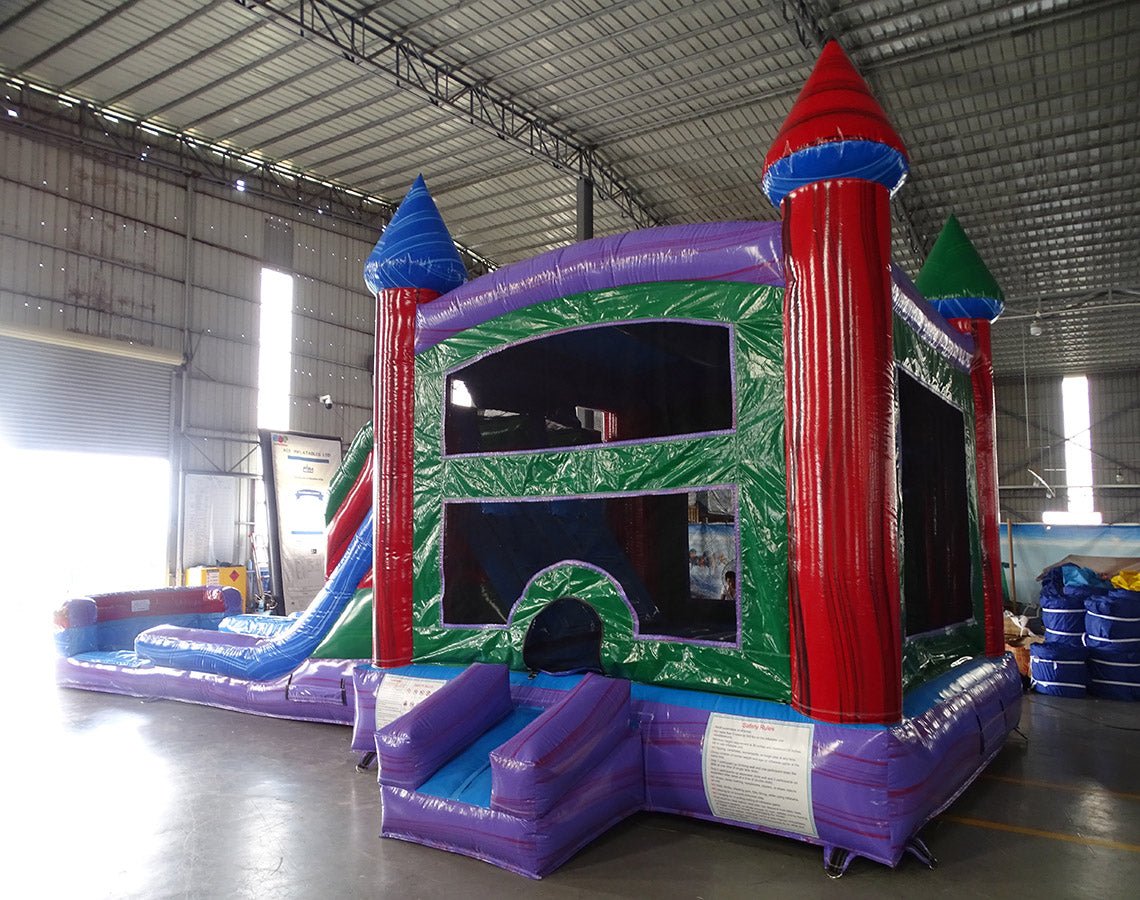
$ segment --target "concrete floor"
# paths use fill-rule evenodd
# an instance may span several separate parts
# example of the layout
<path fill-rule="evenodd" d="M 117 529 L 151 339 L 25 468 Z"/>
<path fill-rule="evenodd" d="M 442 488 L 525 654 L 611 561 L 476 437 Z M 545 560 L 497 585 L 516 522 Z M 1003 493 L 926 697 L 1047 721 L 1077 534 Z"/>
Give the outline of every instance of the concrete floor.
<path fill-rule="evenodd" d="M 824 876 L 819 848 L 737 829 L 662 815 L 640 814 L 609 831 L 543 882 L 533 882 L 470 859 L 378 837 L 380 812 L 374 775 L 355 772 L 346 728 L 273 720 L 168 701 L 151 701 L 46 687 L 26 700 L 25 720 L 9 719 L 5 850 L 11 862 L 0 869 L 8 897 L 429 898 L 470 897 L 877 897 L 1119 897 L 1140 895 L 1140 704 L 1028 696 L 1021 726 L 1030 742 L 1014 734 L 994 763 L 952 808 L 923 831 L 941 866 L 931 872 L 907 856 L 896 871 L 859 859 L 839 882 Z"/>

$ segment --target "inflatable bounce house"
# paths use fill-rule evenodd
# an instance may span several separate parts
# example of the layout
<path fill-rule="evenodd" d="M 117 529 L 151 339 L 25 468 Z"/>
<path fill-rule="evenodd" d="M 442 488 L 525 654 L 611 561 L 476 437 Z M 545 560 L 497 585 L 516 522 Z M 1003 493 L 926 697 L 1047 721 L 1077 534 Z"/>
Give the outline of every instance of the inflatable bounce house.
<path fill-rule="evenodd" d="M 106 607 L 136 621 L 103 634 L 101 598 L 74 601 L 61 614 L 61 681 L 71 686 L 186 699 L 273 715 L 354 723 L 352 749 L 379 761 L 383 835 L 463 853 L 535 878 L 547 874 L 612 824 L 639 810 L 679 813 L 821 844 L 828 873 L 839 876 L 857 855 L 895 866 L 907 851 L 933 862 L 917 833 L 980 773 L 1018 723 L 1022 683 L 1011 658 L 1003 656 L 989 323 L 1001 310 L 1000 289 L 963 275 L 973 248 L 949 238 L 928 281 L 949 322 L 889 260 L 889 200 L 907 173 L 906 149 L 838 44 L 829 43 L 764 161 L 763 186 L 783 220 L 667 227 L 590 240 L 493 272 L 471 283 L 422 180 L 417 180 L 366 262 L 365 278 L 376 299 L 376 416 L 348 452 L 331 501 L 329 586 L 299 618 L 241 617 L 157 624 L 145 604 L 117 598 Z M 194 614 L 221 616 L 224 598 L 202 596 Z M 372 574 L 375 594 L 357 588 Z"/>

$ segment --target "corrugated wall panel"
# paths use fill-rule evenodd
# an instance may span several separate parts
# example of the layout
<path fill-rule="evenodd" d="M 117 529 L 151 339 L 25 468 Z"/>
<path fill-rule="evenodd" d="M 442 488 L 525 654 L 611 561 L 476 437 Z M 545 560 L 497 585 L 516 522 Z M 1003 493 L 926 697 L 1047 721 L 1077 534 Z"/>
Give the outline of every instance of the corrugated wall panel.
<path fill-rule="evenodd" d="M 1140 472 L 1140 372 L 1134 371 L 1089 376 L 1094 478 L 1096 505 L 1107 523 L 1140 522 Z"/>
<path fill-rule="evenodd" d="M 92 156 L 30 136 L 4 131 L 0 141 L 0 321 L 136 342 L 194 355 L 186 373 L 184 432 L 173 453 L 186 470 L 260 474 L 256 419 L 260 279 L 268 218 L 289 223 L 288 251 L 295 279 L 291 428 L 338 436 L 348 442 L 371 413 L 372 301 L 362 283 L 363 261 L 378 236 L 369 229 L 218 185 L 193 183 L 190 191 L 180 176 L 150 167 L 145 161 Z M 188 226 L 192 229 L 190 285 L 185 271 Z M 315 399 L 323 392 L 334 396 L 334 408 L 326 411 Z M 183 339 L 188 300 L 189 340 Z M 180 406 L 182 391 L 176 387 L 173 399 Z M 186 213 L 192 196 L 192 223 Z"/>
<path fill-rule="evenodd" d="M 999 493 L 1002 516 L 1017 521 L 1040 521 L 1044 509 L 1066 509 L 1063 428 L 1059 378 L 1030 378 L 1027 384 L 1020 378 L 1001 378 L 994 383 L 997 414 Z M 1056 496 L 1051 498 L 1030 472 L 1031 468 L 1054 488 Z"/>

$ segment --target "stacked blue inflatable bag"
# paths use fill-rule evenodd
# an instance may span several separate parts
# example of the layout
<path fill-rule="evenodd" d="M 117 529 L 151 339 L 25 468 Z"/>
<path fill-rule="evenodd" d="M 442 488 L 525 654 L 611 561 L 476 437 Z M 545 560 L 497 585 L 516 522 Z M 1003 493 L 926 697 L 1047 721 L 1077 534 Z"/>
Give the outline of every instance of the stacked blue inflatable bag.
<path fill-rule="evenodd" d="M 1087 665 L 1089 691 L 1097 696 L 1123 700 L 1140 700 L 1140 650 L 1136 650 L 1090 647 Z"/>
<path fill-rule="evenodd" d="M 1076 646 L 1085 644 L 1086 622 L 1086 601 L 1102 596 L 1111 589 L 1112 585 L 1095 574 L 1092 570 L 1071 563 L 1048 570 L 1043 577 L 1040 597 L 1041 615 L 1046 634 L 1046 641 L 1050 643 L 1064 643 Z"/>
<path fill-rule="evenodd" d="M 1140 701 L 1140 593 L 1117 588 L 1089 570 L 1070 563 L 1049 570 L 1043 577 L 1040 604 L 1047 642 L 1031 646 L 1030 676 L 1033 689 L 1040 693 L 1066 697 L 1083 697 L 1088 692 L 1101 697 Z"/>
<path fill-rule="evenodd" d="M 1089 691 L 1096 695 L 1115 699 L 1140 700 L 1140 593 L 1121 589 L 1113 589 L 1102 595 L 1086 599 L 1086 641 L 1089 651 Z"/>
<path fill-rule="evenodd" d="M 1030 649 L 1030 677 L 1033 688 L 1039 693 L 1063 697 L 1077 698 L 1086 696 L 1088 677 L 1086 662 L 1089 653 L 1083 645 L 1064 642 L 1048 642 L 1032 645 Z"/>
<path fill-rule="evenodd" d="M 1091 596 L 1084 601 L 1085 617 L 1084 628 L 1087 635 L 1086 643 L 1090 646 L 1110 647 L 1118 649 L 1140 649 L 1140 593 L 1121 589 L 1114 589 L 1101 596 Z"/>

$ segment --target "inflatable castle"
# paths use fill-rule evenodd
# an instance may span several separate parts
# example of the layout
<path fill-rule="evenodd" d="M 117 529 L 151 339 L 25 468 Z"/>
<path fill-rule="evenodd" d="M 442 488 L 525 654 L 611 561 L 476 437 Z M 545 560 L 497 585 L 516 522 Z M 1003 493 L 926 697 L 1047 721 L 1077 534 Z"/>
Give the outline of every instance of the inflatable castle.
<path fill-rule="evenodd" d="M 197 589 L 71 601 L 60 613 L 60 682 L 75 687 L 188 700 L 272 715 L 353 724 L 352 749 L 378 762 L 383 835 L 469 855 L 535 878 L 549 873 L 609 826 L 642 809 L 723 822 L 821 844 L 828 873 L 839 876 L 856 855 L 895 866 L 906 852 L 934 861 L 917 833 L 981 773 L 1019 721 L 1022 682 L 1003 651 L 989 322 L 1001 312 L 1002 293 L 953 219 L 915 286 L 890 260 L 890 197 L 907 175 L 906 149 L 840 47 L 828 44 L 764 161 L 762 186 L 783 220 L 665 227 L 581 242 L 466 282 L 462 263 L 422 179 L 417 179 L 368 259 L 364 276 L 376 299 L 376 414 L 349 450 L 330 499 L 329 584 L 300 617 L 227 616 L 225 592 Z"/>

